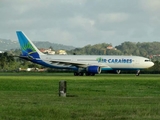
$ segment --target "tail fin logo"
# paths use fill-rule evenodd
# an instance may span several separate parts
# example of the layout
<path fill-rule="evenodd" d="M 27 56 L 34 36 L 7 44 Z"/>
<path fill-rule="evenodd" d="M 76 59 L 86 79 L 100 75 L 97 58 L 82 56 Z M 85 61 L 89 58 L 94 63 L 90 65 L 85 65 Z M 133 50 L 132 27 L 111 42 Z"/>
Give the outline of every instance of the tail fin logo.
<path fill-rule="evenodd" d="M 33 57 L 34 58 L 39 58 L 39 55 L 32 45 L 28 42 L 28 43 L 23 45 L 21 49 L 22 49 L 22 52 L 25 57 L 27 55 L 28 57 L 28 55 Z"/>
<path fill-rule="evenodd" d="M 34 45 L 21 31 L 17 31 L 17 34 L 19 42 L 21 47 L 23 57 L 24 56 L 32 56 L 34 58 L 40 58 L 40 57 L 37 51 L 36 52 L 36 47 Z"/>
<path fill-rule="evenodd" d="M 22 51 L 24 51 L 28 53 L 29 54 L 35 53 L 36 51 L 31 44 L 28 43 L 23 46 L 22 47 Z"/>

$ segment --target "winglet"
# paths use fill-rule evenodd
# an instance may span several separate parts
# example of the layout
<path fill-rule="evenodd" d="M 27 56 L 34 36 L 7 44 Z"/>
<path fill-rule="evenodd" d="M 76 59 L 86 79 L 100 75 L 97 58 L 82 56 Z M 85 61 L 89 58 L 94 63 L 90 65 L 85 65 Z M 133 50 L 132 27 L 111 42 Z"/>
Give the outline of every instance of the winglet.
<path fill-rule="evenodd" d="M 26 56 L 35 58 L 39 58 L 41 57 L 39 56 L 44 54 L 37 49 L 37 48 L 29 39 L 22 31 L 16 31 L 19 42 L 22 52 L 22 56 Z"/>

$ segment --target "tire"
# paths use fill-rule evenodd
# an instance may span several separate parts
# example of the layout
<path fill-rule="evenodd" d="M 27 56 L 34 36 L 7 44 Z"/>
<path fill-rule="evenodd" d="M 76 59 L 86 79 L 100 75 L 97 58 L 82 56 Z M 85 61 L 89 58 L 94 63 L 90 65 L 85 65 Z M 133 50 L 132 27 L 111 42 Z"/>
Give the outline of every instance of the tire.
<path fill-rule="evenodd" d="M 81 72 L 80 71 L 79 76 L 83 76 L 84 74 L 85 73 Z"/>
<path fill-rule="evenodd" d="M 74 76 L 78 76 L 78 73 L 76 72 L 74 72 Z"/>

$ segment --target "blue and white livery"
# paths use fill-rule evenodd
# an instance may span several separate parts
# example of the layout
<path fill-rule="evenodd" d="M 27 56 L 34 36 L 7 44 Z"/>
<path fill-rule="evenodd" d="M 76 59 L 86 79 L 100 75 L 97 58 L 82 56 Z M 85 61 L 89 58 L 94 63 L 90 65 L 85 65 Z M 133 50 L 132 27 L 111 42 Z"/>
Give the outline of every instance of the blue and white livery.
<path fill-rule="evenodd" d="M 91 75 L 100 74 L 102 70 L 103 71 L 112 70 L 116 70 L 119 74 L 120 70 L 137 70 L 137 75 L 139 75 L 139 71 L 142 69 L 148 68 L 153 66 L 155 64 L 149 59 L 144 57 L 136 56 L 126 56 L 120 55 L 122 56 L 112 55 L 48 55 L 44 54 L 37 49 L 37 48 L 30 40 L 22 31 L 16 31 L 17 35 L 20 45 L 22 51 L 22 55 L 19 57 L 30 61 L 32 61 L 31 62 L 39 64 L 46 67 L 64 69 L 71 69 L 75 71 L 74 74 L 76 76 L 80 75 L 80 76 L 84 75 L 84 72 L 87 75 Z"/>

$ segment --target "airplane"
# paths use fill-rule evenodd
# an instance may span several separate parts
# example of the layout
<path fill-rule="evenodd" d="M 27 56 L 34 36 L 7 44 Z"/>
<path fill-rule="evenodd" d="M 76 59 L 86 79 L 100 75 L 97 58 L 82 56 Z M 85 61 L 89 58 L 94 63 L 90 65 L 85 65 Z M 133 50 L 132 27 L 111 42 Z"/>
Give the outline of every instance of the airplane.
<path fill-rule="evenodd" d="M 136 75 L 139 76 L 140 72 L 140 70 L 152 67 L 155 64 L 149 59 L 144 57 L 138 56 L 134 56 L 114 55 L 48 55 L 41 52 L 39 50 L 27 36 L 21 31 L 16 31 L 17 36 L 18 38 L 22 53 L 22 55 L 18 56 L 21 58 L 46 67 L 61 69 L 70 69 L 74 71 L 74 76 L 83 76 L 84 74 L 87 76 L 94 76 L 95 74 L 99 74 L 103 71 L 114 70 L 119 74 L 121 70 L 135 70 L 137 71 Z"/>

